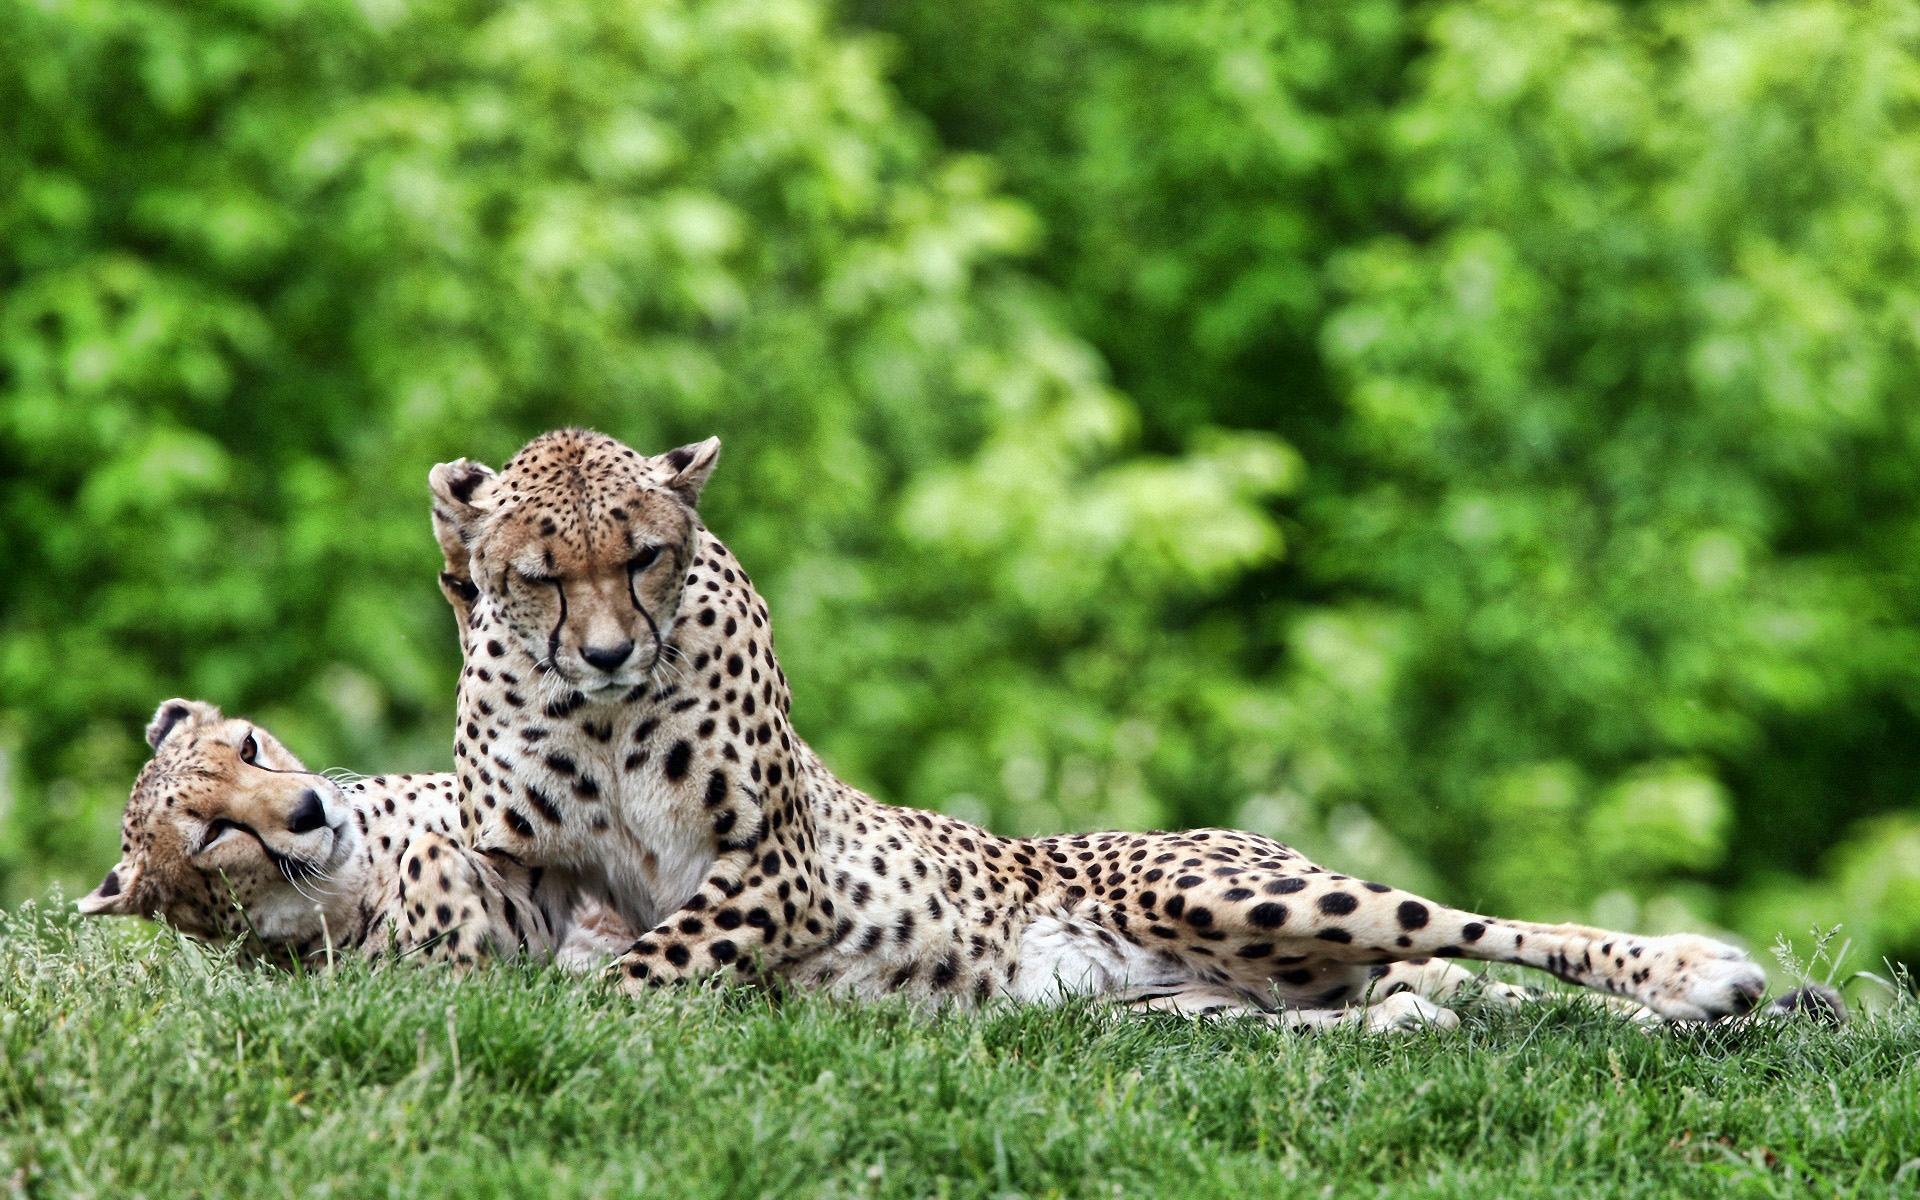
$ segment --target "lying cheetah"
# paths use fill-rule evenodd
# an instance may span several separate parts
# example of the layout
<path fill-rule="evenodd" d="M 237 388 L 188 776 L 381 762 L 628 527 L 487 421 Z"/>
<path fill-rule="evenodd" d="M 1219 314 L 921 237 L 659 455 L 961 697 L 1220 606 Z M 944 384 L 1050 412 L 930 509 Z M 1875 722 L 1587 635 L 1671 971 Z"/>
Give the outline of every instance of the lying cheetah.
<path fill-rule="evenodd" d="M 77 906 L 84 915 L 148 915 L 216 944 L 239 941 L 243 958 L 284 963 L 317 961 L 333 951 L 361 950 L 469 964 L 491 954 L 554 954 L 562 964 L 582 971 L 603 963 L 633 940 L 630 929 L 602 905 L 557 903 L 545 892 L 534 902 L 540 872 L 475 854 L 457 836 L 455 786 L 451 775 L 394 775 L 340 782 L 309 772 L 280 742 L 254 723 L 223 717 L 212 704 L 176 699 L 162 703 L 146 733 L 155 754 L 138 777 L 123 819 L 122 859 Z"/>
<path fill-rule="evenodd" d="M 1764 973 L 1733 947 L 1699 936 L 1652 937 L 1483 917 L 1319 867 L 1273 839 L 1227 830 L 1005 838 L 940 814 L 883 805 L 836 779 L 789 725 L 789 687 L 774 655 L 769 612 L 735 557 L 699 520 L 694 507 L 719 455 L 717 438 L 649 458 L 595 432 L 567 429 L 531 441 L 498 473 L 463 459 L 432 470 L 433 518 L 464 627 L 455 750 L 461 832 L 478 848 L 542 867 L 606 900 L 634 927 L 648 930 L 615 966 L 629 991 L 726 972 L 833 989 L 857 997 L 897 994 L 969 1005 L 1002 996 L 1037 1002 L 1090 993 L 1140 1007 L 1275 1014 L 1295 1024 L 1439 1020 L 1430 1000 L 1469 979 L 1448 957 L 1519 964 L 1641 1004 L 1665 1019 L 1711 1019 L 1750 1012 L 1764 992 Z M 1353 1006 L 1403 984 L 1386 1009 L 1356 1012 Z"/>

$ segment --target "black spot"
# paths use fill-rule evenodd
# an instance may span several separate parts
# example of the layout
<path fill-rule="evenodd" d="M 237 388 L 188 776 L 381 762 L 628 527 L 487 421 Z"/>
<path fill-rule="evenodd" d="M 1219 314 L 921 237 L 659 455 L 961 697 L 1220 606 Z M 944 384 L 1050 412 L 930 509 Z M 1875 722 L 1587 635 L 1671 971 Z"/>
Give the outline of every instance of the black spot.
<path fill-rule="evenodd" d="M 1401 903 L 1397 909 L 1397 917 L 1400 924 L 1404 929 L 1418 929 L 1426 926 L 1430 919 L 1430 913 L 1426 905 L 1417 901 L 1409 900 Z"/>
<path fill-rule="evenodd" d="M 715 925 L 724 930 L 732 930 L 738 928 L 742 923 L 742 915 L 736 910 L 729 908 L 720 911 L 714 918 Z"/>
<path fill-rule="evenodd" d="M 956 956 L 951 952 L 937 964 L 931 976 L 931 982 L 936 989 L 943 989 L 952 983 L 958 972 L 959 966 Z"/>
<path fill-rule="evenodd" d="M 708 951 L 717 963 L 730 963 L 737 957 L 737 948 L 731 940 L 722 939 L 713 942 Z"/>
<path fill-rule="evenodd" d="M 1239 957 L 1251 959 L 1263 958 L 1271 954 L 1274 948 L 1271 943 L 1254 943 L 1243 946 L 1236 952 Z"/>
<path fill-rule="evenodd" d="M 503 810 L 504 818 L 513 831 L 523 837 L 532 837 L 534 830 L 532 824 L 526 817 L 515 808 L 508 807 Z"/>
<path fill-rule="evenodd" d="M 1195 906 L 1186 912 L 1186 920 L 1196 927 L 1205 927 L 1211 925 L 1213 918 L 1210 910 L 1202 906 Z"/>
<path fill-rule="evenodd" d="M 1345 944 L 1353 942 L 1352 936 L 1346 929 L 1332 928 L 1319 931 L 1314 935 L 1317 939 L 1336 943 Z"/>
<path fill-rule="evenodd" d="M 1317 906 L 1321 912 L 1331 915 L 1346 915 L 1354 912 L 1358 905 L 1357 899 L 1350 894 L 1342 892 L 1330 892 L 1319 896 Z"/>
<path fill-rule="evenodd" d="M 551 823 L 558 824 L 562 823 L 562 814 L 552 799 L 537 787 L 527 783 L 524 787 L 525 796 L 541 816 Z"/>
<path fill-rule="evenodd" d="M 1168 898 L 1163 909 L 1169 917 L 1178 918 L 1184 910 L 1185 904 L 1184 896 L 1176 895 Z"/>
<path fill-rule="evenodd" d="M 684 968 L 690 961 L 691 955 L 686 946 L 676 943 L 668 947 L 665 952 L 666 959 L 674 966 Z"/>
<path fill-rule="evenodd" d="M 416 857 L 410 859 L 408 865 L 408 874 L 410 878 L 417 881 L 421 876 L 422 865 L 419 859 Z M 117 891 L 117 879 L 115 891 Z"/>
<path fill-rule="evenodd" d="M 1392 890 L 1390 886 L 1375 882 L 1366 882 L 1362 885 L 1368 890 L 1375 893 L 1385 893 Z"/>
<path fill-rule="evenodd" d="M 1478 922 L 1469 922 L 1462 927 L 1461 933 L 1464 940 L 1468 942 L 1474 942 L 1483 937 L 1486 931 L 1486 926 Z"/>
<path fill-rule="evenodd" d="M 109 870 L 96 892 L 103 898 L 110 897 L 120 894 L 121 884 L 116 870 Z M 414 876 L 418 878 L 418 864 L 417 860 L 413 863 L 414 869 Z"/>
<path fill-rule="evenodd" d="M 545 760 L 550 769 L 556 773 L 564 776 L 576 773 L 577 767 L 574 761 L 566 754 L 556 752 L 546 756 Z"/>
<path fill-rule="evenodd" d="M 1285 983 L 1296 986 L 1302 986 L 1313 982 L 1316 978 L 1316 974 L 1312 970 L 1303 968 L 1282 972 L 1278 977 Z"/>
<path fill-rule="evenodd" d="M 1284 895 L 1296 893 L 1302 890 L 1307 886 L 1305 880 L 1299 877 L 1286 877 L 1267 882 L 1262 889 L 1268 895 Z"/>
<path fill-rule="evenodd" d="M 1248 921 L 1259 928 L 1269 929 L 1276 928 L 1285 923 L 1289 914 L 1286 906 L 1275 902 L 1266 902 L 1255 906 L 1248 912 Z"/>
<path fill-rule="evenodd" d="M 1175 885 L 1180 888 L 1185 889 L 1191 888 L 1197 886 L 1204 881 L 1198 876 L 1186 875 L 1174 880 Z"/>
<path fill-rule="evenodd" d="M 724 772 L 716 769 L 710 774 L 705 795 L 705 802 L 708 807 L 716 806 L 724 802 L 729 788 L 729 782 Z"/>
<path fill-rule="evenodd" d="M 691 746 L 685 740 L 677 740 L 666 757 L 664 770 L 668 779 L 677 781 L 685 776 L 689 768 L 692 751 Z"/>

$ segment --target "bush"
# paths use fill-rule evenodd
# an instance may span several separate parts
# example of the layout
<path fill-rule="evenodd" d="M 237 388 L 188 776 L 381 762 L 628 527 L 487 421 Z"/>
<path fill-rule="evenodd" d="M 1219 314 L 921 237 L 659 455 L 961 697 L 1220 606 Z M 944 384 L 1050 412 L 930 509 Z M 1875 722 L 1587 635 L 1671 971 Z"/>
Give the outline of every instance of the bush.
<path fill-rule="evenodd" d="M 719 431 L 730 442 L 709 514 L 772 593 L 809 728 L 858 776 L 937 801 L 917 773 L 929 738 L 980 735 L 983 701 L 1033 665 L 911 667 L 977 586 L 946 555 L 937 499 L 915 501 L 919 533 L 894 516 L 927 473 L 978 484 L 963 517 L 1017 550 L 1036 538 L 1036 496 L 1099 495 L 1101 550 L 1026 598 L 1051 613 L 1074 608 L 1135 541 L 1166 560 L 1133 579 L 1134 605 L 1153 605 L 1169 581 L 1213 577 L 1229 560 L 1275 552 L 1265 518 L 1241 498 L 1284 482 L 1285 465 L 1255 437 L 1160 474 L 1191 486 L 1163 501 L 1140 471 L 1100 472 L 1125 441 L 1131 409 L 1103 387 L 1093 358 L 1027 295 L 1004 261 L 1031 238 L 1031 218 L 993 192 L 979 161 L 943 158 L 901 117 L 866 42 L 834 34 L 805 0 L 598 3 L 174 4 L 116 0 L 82 6 L 0 5 L 0 39 L 17 65 L 0 88 L 0 457 L 9 480 L 0 702 L 17 770 L 3 856 L 12 895 L 107 861 L 146 712 L 167 694 L 202 696 L 270 722 L 311 760 L 373 770 L 445 766 L 457 645 L 436 592 L 422 481 L 434 461 L 461 455 L 498 461 L 543 428 L 589 423 L 652 451 Z M 1174 520 L 1235 529 L 1197 555 L 1165 554 Z M 969 457 L 981 445 L 1035 448 L 998 481 Z"/>
<path fill-rule="evenodd" d="M 1455 899 L 1544 915 L 1579 915 L 1623 885 L 1650 909 L 1679 897 L 1765 941 L 1774 934 L 1766 880 L 1826 869 L 1826 850 L 1854 834 L 1880 845 L 1874 814 L 1911 808 L 1920 789 L 1915 640 L 1916 448 L 1913 204 L 1920 8 L 1908 3 L 1225 4 L 1070 0 L 988 6 L 981 22 L 923 0 L 856 0 L 852 16 L 899 39 L 903 89 L 953 143 L 996 155 L 1052 233 L 1037 264 L 1165 444 L 1183 450 L 1200 420 L 1277 432 L 1305 454 L 1305 485 L 1282 511 L 1293 564 L 1256 569 L 1208 597 L 1192 620 L 1251 632 L 1237 666 L 1248 701 L 1218 713 L 1217 743 L 1236 768 L 1215 796 L 1265 792 L 1241 817 L 1311 843 L 1321 818 L 1362 810 L 1425 855 Z M 1834 874 L 1802 914 L 1840 916 L 1845 888 Z M 1645 781 L 1678 771 L 1693 783 L 1656 794 Z"/>

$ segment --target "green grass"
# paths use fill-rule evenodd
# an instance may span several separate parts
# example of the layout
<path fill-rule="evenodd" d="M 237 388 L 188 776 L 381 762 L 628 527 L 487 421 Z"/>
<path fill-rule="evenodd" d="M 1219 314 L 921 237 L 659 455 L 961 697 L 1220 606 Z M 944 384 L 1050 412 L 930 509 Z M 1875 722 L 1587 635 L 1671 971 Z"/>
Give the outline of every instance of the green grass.
<path fill-rule="evenodd" d="M 1176 1196 L 1885 1195 L 1920 1193 L 1920 1018 L 1909 1004 L 1837 1031 L 1801 1025 L 1644 1033 L 1571 1002 L 1552 1001 L 1520 1014 L 1471 1011 L 1459 1032 L 1386 1038 L 1347 1033 L 1304 1037 L 1253 1025 L 1017 1008 L 931 1018 L 900 1008 L 698 990 L 630 1002 L 590 982 L 515 966 L 459 980 L 431 969 L 344 964 L 330 976 L 245 972 L 178 939 L 113 924 L 78 924 L 25 909 L 0 926 L 0 1182 L 27 1196 Z"/>

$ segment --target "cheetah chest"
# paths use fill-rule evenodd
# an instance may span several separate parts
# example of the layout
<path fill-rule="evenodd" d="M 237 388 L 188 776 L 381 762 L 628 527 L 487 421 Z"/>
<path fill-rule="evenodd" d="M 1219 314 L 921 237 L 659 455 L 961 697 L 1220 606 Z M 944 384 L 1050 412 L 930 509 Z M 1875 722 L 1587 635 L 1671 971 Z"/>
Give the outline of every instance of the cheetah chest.
<path fill-rule="evenodd" d="M 521 861 L 563 871 L 582 887 L 609 900 L 622 917 L 643 928 L 691 897 L 715 862 L 715 844 L 695 742 L 653 706 L 645 708 L 589 703 L 577 693 L 566 693 L 541 705 L 536 718 L 468 720 L 455 754 L 461 761 L 465 801 L 463 813 L 477 847 L 504 851 Z M 518 706 L 501 697 L 508 710 L 532 708 L 524 698 Z"/>

